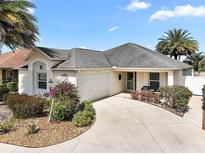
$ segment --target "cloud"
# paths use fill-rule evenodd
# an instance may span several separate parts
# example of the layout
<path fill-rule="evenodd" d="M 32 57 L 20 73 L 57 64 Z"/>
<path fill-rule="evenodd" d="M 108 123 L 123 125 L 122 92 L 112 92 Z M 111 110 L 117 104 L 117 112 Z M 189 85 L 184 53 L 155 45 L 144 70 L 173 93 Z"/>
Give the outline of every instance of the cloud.
<path fill-rule="evenodd" d="M 157 11 L 153 14 L 151 15 L 150 20 L 150 21 L 155 20 L 166 20 L 170 18 L 181 17 L 201 17 L 205 16 L 205 6 L 201 6 L 195 7 L 189 4 L 187 5 L 181 6 L 177 6 L 173 9 L 175 10 L 162 9 L 158 11 Z"/>
<path fill-rule="evenodd" d="M 30 14 L 34 14 L 35 13 L 35 9 L 33 8 L 28 8 L 28 10 Z"/>
<path fill-rule="evenodd" d="M 137 10 L 143 9 L 147 9 L 152 5 L 149 3 L 147 3 L 143 1 L 136 0 L 132 0 L 130 4 L 127 5 L 125 9 L 129 11 L 137 12 L 135 11 Z"/>
<path fill-rule="evenodd" d="M 115 26 L 111 28 L 107 31 L 110 32 L 115 31 L 119 29 L 119 27 L 117 26 Z"/>
<path fill-rule="evenodd" d="M 86 46 L 82 46 L 79 48 L 86 49 L 88 48 Z"/>

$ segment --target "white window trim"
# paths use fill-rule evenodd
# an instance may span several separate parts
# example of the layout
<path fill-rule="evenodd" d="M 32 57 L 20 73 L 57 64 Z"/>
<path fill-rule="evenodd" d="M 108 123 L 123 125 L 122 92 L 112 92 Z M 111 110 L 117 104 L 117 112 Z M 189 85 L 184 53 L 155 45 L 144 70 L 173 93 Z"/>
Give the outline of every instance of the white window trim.
<path fill-rule="evenodd" d="M 48 82 L 47 84 L 48 80 L 48 76 L 46 72 L 44 71 L 40 71 L 36 72 L 36 89 L 43 90 L 47 90 L 48 88 Z M 39 81 L 38 76 L 40 74 L 42 73 L 46 74 L 46 81 L 40 81 L 42 82 L 46 82 L 46 89 L 39 88 L 39 83 L 40 79 Z"/>

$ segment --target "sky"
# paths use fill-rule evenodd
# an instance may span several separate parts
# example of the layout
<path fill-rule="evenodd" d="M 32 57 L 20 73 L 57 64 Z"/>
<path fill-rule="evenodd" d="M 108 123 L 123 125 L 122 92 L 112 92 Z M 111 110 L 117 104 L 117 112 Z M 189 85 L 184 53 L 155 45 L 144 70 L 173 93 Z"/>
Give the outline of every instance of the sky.
<path fill-rule="evenodd" d="M 163 36 L 166 31 L 170 29 L 177 28 L 187 29 L 191 34 L 191 36 L 199 42 L 200 51 L 205 52 L 205 28 L 203 28 L 205 24 L 205 0 L 31 0 L 36 4 L 36 9 L 30 11 L 38 20 L 37 24 L 40 32 L 39 41 L 36 45 L 40 46 L 64 49 L 68 49 L 76 47 L 87 48 L 97 50 L 105 50 L 129 42 L 137 43 L 138 44 L 154 50 L 159 37 Z M 3 51 L 8 51 L 8 49 L 4 47 Z"/>

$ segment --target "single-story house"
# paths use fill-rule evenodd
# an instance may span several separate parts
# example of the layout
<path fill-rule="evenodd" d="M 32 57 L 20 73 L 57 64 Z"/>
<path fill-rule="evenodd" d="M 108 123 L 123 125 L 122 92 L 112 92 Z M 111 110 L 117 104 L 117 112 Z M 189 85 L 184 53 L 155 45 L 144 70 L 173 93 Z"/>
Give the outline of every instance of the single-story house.
<path fill-rule="evenodd" d="M 26 63 L 25 59 L 32 50 L 28 49 L 18 49 L 14 52 L 13 51 L 5 53 L 0 53 L 0 83 L 2 82 L 6 82 L 13 81 L 18 82 L 18 68 L 22 66 L 23 65 L 27 64 L 27 61 Z"/>
<path fill-rule="evenodd" d="M 42 94 L 48 92 L 51 85 L 51 80 L 55 83 L 62 81 L 70 82 L 74 84 L 78 87 L 79 95 L 82 100 L 94 100 L 113 95 L 124 91 L 141 90 L 142 87 L 147 86 L 155 90 L 162 86 L 183 85 L 183 76 L 191 75 L 192 67 L 163 55 L 159 53 L 133 43 L 129 43 L 104 51 L 97 51 L 79 48 L 74 48 L 69 50 L 55 49 L 51 48 L 37 47 L 34 52 L 30 53 L 26 58 L 27 64 L 23 66 L 19 69 L 19 93 L 38 94 Z"/>

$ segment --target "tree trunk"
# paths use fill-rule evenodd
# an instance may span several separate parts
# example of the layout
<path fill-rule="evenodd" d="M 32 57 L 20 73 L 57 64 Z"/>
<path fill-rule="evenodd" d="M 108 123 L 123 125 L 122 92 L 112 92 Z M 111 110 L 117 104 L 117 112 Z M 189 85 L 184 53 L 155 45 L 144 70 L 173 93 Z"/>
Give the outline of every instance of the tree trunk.
<path fill-rule="evenodd" d="M 205 130 L 205 110 L 203 110 L 202 123 L 202 129 Z"/>

